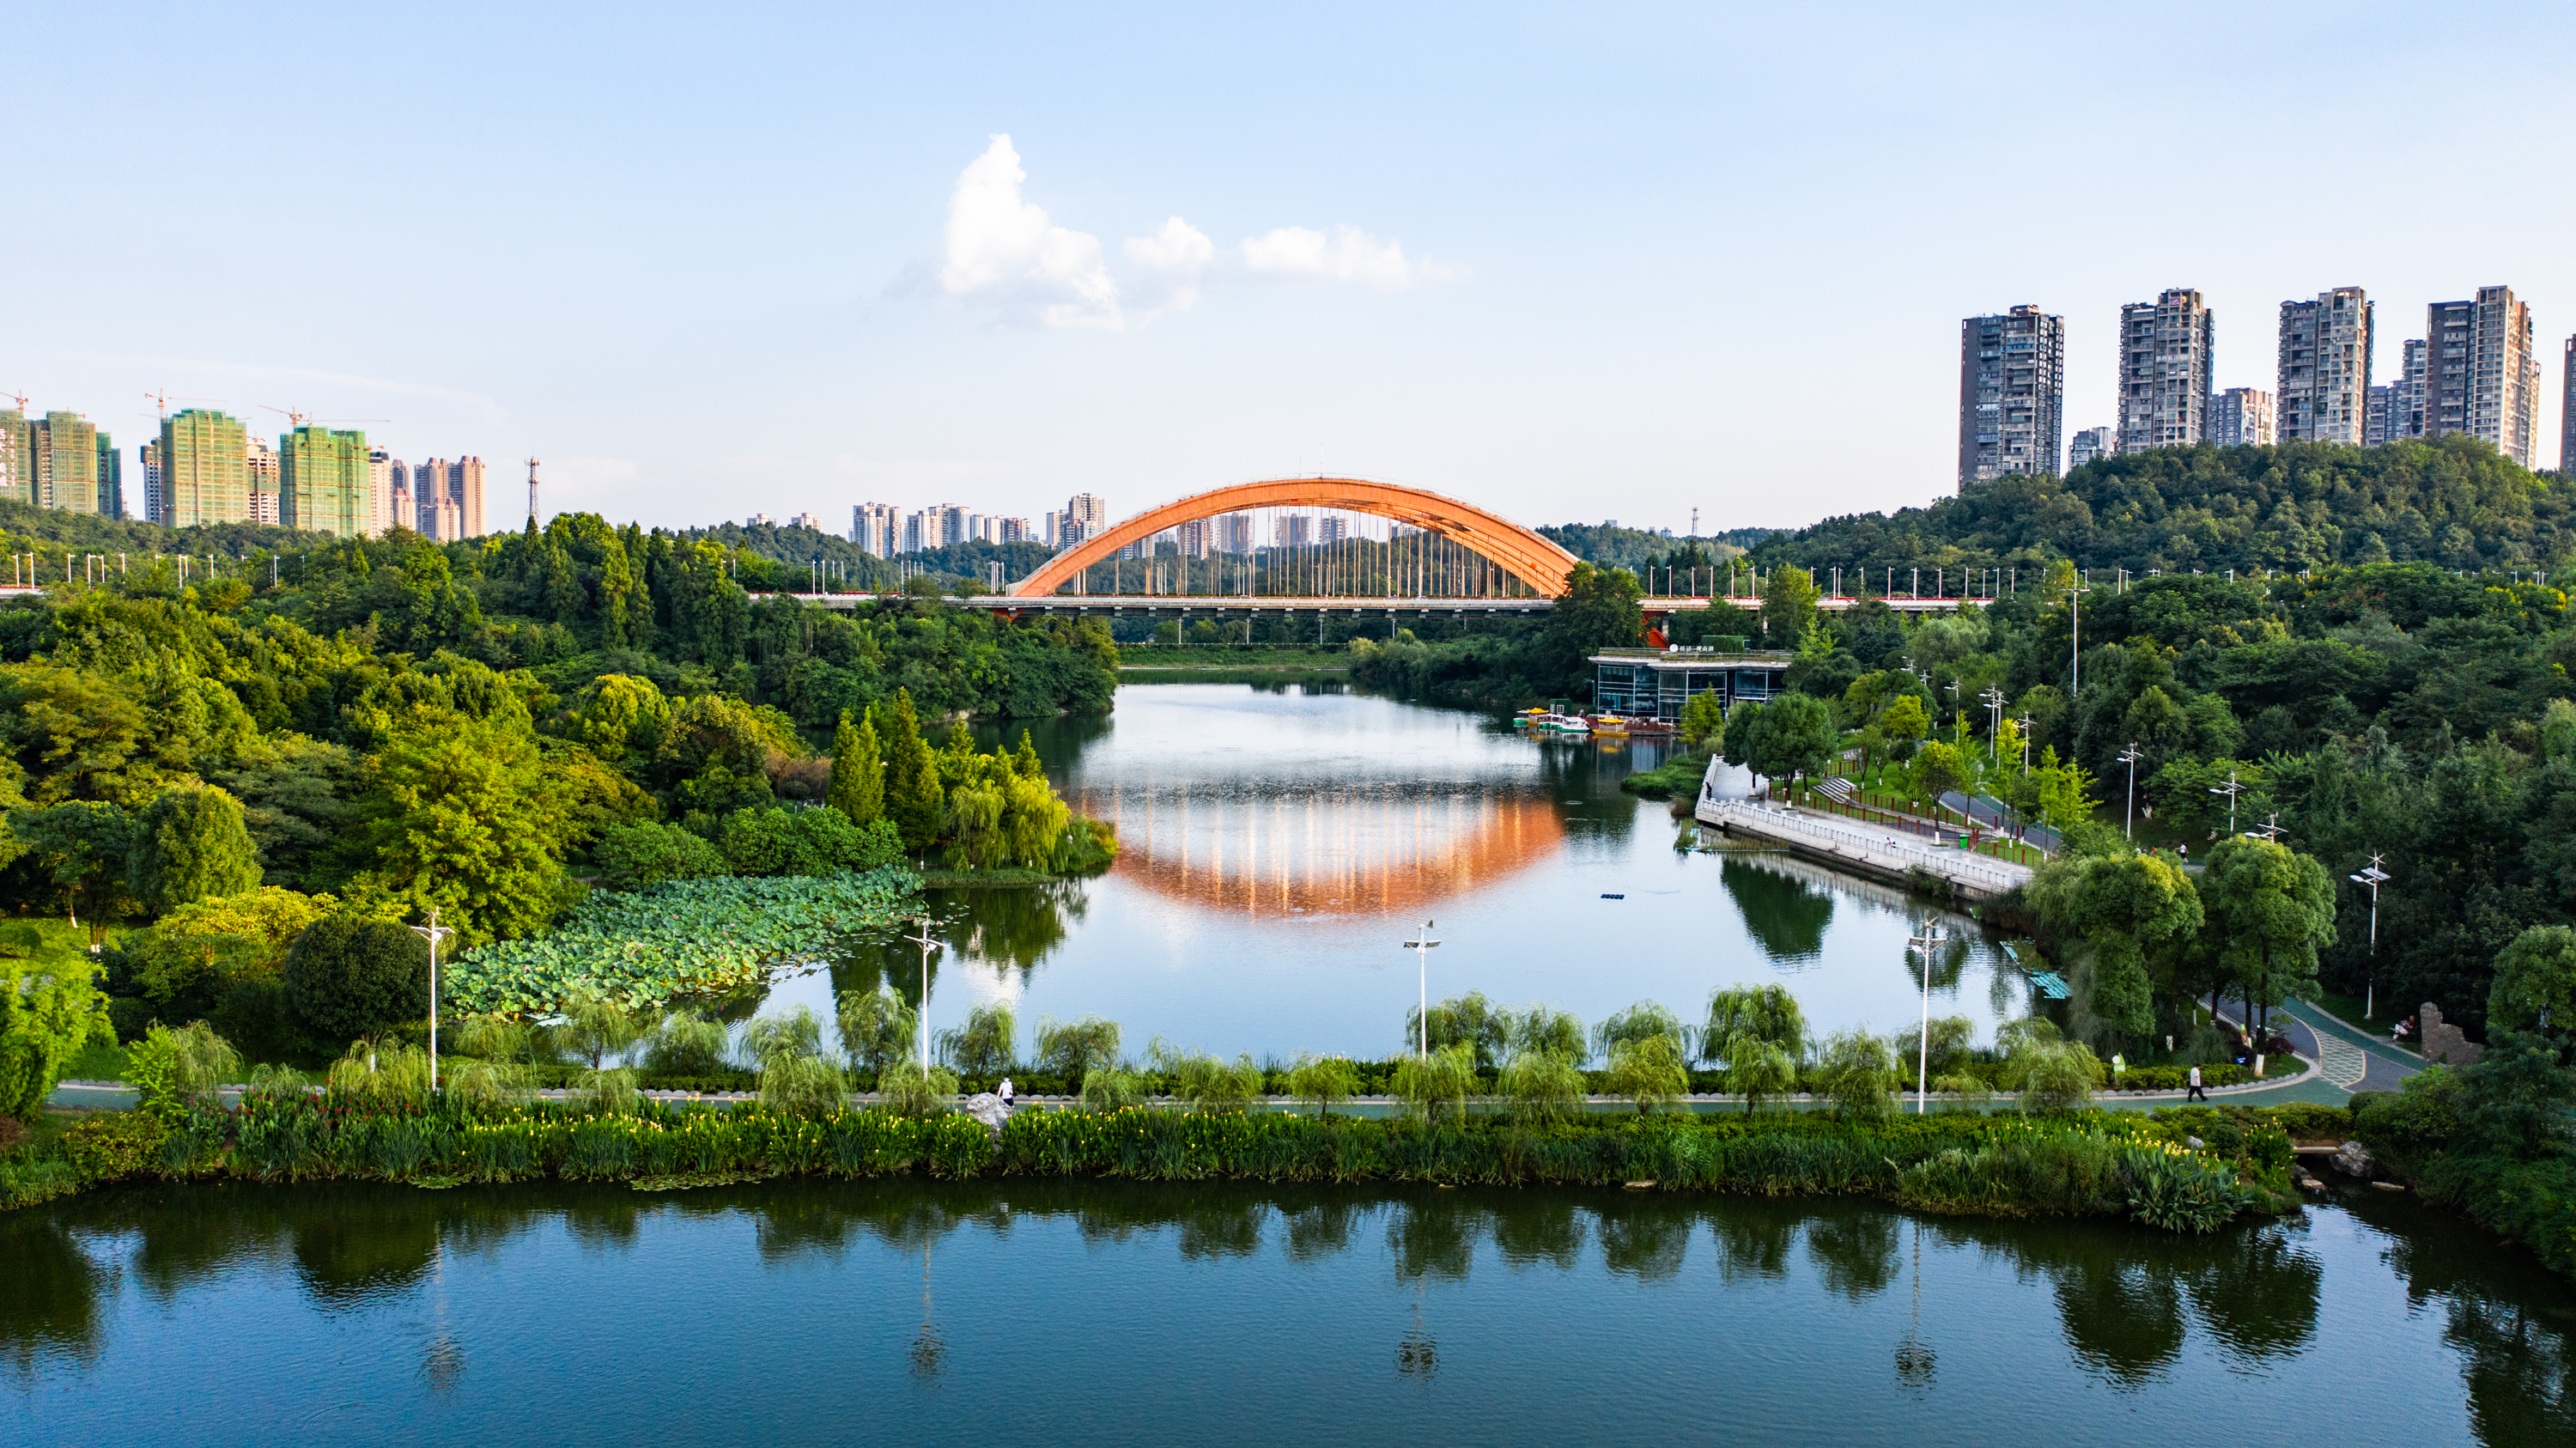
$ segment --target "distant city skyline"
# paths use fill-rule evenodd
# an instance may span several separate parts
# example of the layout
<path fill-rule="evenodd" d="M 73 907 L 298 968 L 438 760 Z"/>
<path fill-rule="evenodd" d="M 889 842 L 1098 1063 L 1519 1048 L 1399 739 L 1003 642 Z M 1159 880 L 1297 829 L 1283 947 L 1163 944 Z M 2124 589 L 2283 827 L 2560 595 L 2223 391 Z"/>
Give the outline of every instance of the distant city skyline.
<path fill-rule="evenodd" d="M 2028 302 L 2063 319 L 2067 424 L 2115 423 L 2118 308 L 2187 284 L 2221 321 L 2210 390 L 2277 389 L 2273 325 L 2281 301 L 2359 284 L 2377 307 L 2376 386 L 2431 307 L 2504 283 L 2530 308 L 2542 372 L 2532 458 L 2561 457 L 2564 340 L 2576 330 L 2576 192 L 2537 159 L 2576 149 L 2562 70 L 2576 43 L 2576 7 L 2052 7 L 1674 8 L 1587 13 L 1325 5 L 1191 26 L 1148 11 L 767 6 L 719 27 L 581 4 L 521 11 L 223 5 L 147 14 L 114 4 L 33 8 L 11 17 L 15 53 L 82 61 L 17 67 L 0 105 L 20 157 L 99 202 L 0 236 L 13 290 L 0 385 L 113 435 L 130 496 L 156 390 L 249 418 L 264 404 L 357 424 L 393 457 L 546 458 L 547 506 L 673 526 L 890 499 L 966 499 L 984 513 L 1037 519 L 1078 491 L 1149 504 L 1244 479 L 1325 472 L 1389 479 L 1468 498 L 1528 523 L 1603 512 L 1659 527 L 1773 525 L 1919 504 L 1956 486 L 1958 320 Z M 2371 175 L 2439 175 L 2443 194 L 2480 198 L 2478 225 L 2424 224 L 2383 187 L 2324 220 L 2264 167 L 2192 166 L 2192 186 L 2125 194 L 2114 213 L 2010 230 L 1998 223 L 1998 146 L 2021 175 L 2078 176 L 2151 140 L 2136 86 L 2088 84 L 2178 35 L 2219 38 L 2157 76 L 2158 153 L 2206 157 L 2314 127 L 2314 94 L 2282 83 L 2282 59 L 2336 39 L 2338 94 L 2408 112 L 2372 149 Z M 332 73 L 360 54 L 438 79 L 438 104 L 315 108 L 296 87 L 208 79 Z M 353 194 L 437 202 L 439 222 L 227 224 L 305 179 Z M 2006 39 L 2041 108 L 1998 141 L 1991 94 L 1958 84 Z M 2476 74 L 2477 106 L 2419 105 L 2424 76 Z M 685 196 L 762 197 L 757 225 L 739 207 L 674 205 Z M 1870 404 L 1837 383 L 1868 348 Z"/>

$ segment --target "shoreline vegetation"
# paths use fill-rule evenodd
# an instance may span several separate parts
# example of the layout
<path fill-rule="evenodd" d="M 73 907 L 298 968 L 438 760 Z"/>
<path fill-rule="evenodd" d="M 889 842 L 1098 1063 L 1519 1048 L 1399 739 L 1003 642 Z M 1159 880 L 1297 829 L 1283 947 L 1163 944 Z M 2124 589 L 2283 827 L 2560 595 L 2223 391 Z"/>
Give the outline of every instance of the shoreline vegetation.
<path fill-rule="evenodd" d="M 125 1178 L 288 1180 L 355 1178 L 437 1187 L 538 1178 L 676 1184 L 773 1176 L 977 1175 L 1647 1186 L 1774 1195 L 1865 1194 L 1929 1212 L 2126 1218 L 2168 1231 L 2210 1232 L 2243 1214 L 2292 1208 L 2293 1135 L 2339 1134 L 2349 1119 L 2335 1108 L 2183 1105 L 2147 1113 L 2089 1111 L 2103 1064 L 2044 1020 L 2013 1022 L 1990 1050 L 1970 1045 L 1964 1018 L 1939 1022 L 1939 1113 L 1904 1114 L 1898 1042 L 1851 1029 L 1813 1038 L 1793 997 L 1774 985 L 1712 990 L 1704 1026 L 1643 1001 L 1592 1026 L 1549 1005 L 1500 1010 L 1472 992 L 1405 1022 L 1424 1047 L 1382 1062 L 1306 1055 L 1284 1069 L 1152 1041 L 1141 1063 L 1124 1054 L 1115 1021 L 1041 1019 L 1026 1058 L 1009 1008 L 982 1004 L 938 1037 L 936 1065 L 913 1056 L 919 1018 L 901 995 L 854 989 L 837 998 L 838 1052 L 809 1008 L 729 1027 L 691 1010 L 656 1014 L 672 980 L 646 973 L 632 990 L 593 989 L 550 1022 L 488 1014 L 462 1023 L 434 1094 L 426 1051 L 395 1036 L 360 1037 L 318 1082 L 263 1064 L 231 1105 L 220 1083 L 241 1078 L 242 1057 L 207 1024 L 150 1027 L 124 1064 L 139 1105 L 70 1126 L 63 1112 L 36 1113 L 39 1137 L 0 1152 L 0 1204 L 24 1205 Z M 1011 1110 L 991 1095 L 958 1096 L 1013 1072 L 1029 1094 L 1073 1094 L 1079 1102 Z M 756 1101 L 653 1100 L 642 1091 L 681 1080 L 691 1089 L 756 1084 Z M 1742 1110 L 1675 1111 L 1693 1091 L 1736 1092 Z M 1394 1118 L 1354 1115 L 1356 1099 L 1384 1093 L 1403 1103 Z M 804 903 L 804 908 L 863 909 L 857 898 Z M 878 1104 L 853 1107 L 851 1086 L 874 1088 Z M 1783 1109 L 1802 1091 L 1828 1109 Z M 560 1102 L 533 1099 L 547 1086 L 572 1088 Z M 1275 1111 L 1280 1096 L 1313 1110 Z M 480 984 L 498 998 L 509 977 Z"/>
<path fill-rule="evenodd" d="M 872 1108 L 801 1112 L 753 1102 L 727 1108 L 634 1101 L 620 1109 L 292 1086 L 259 1088 L 230 1109 L 195 1099 L 109 1114 L 52 1132 L 53 1151 L 36 1161 L 0 1160 L 0 1199 L 14 1208 L 121 1181 L 385 1181 L 433 1189 L 528 1180 L 626 1181 L 644 1190 L 775 1177 L 1090 1177 L 1161 1181 L 1370 1182 L 1518 1186 L 1615 1186 L 1776 1196 L 1864 1195 L 1913 1210 L 1966 1215 L 2129 1219 L 2166 1232 L 2212 1232 L 2243 1214 L 2291 1208 L 2292 1135 L 2340 1131 L 2346 1114 L 2331 1108 L 2186 1108 L 2150 1116 L 2091 1113 L 2044 1119 L 1954 1111 L 1865 1121 L 1775 1112 L 1716 1116 L 1625 1114 L 1537 1122 L 1513 1115 L 1381 1119 L 1230 1110 L 1023 1108 L 995 1130 L 965 1113 Z"/>

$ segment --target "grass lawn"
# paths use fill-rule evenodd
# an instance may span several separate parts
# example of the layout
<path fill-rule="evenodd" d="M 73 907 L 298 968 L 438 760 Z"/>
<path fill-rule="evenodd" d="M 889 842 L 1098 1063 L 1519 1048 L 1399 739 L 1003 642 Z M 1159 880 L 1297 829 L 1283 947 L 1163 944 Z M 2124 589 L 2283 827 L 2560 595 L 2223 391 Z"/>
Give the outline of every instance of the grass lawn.
<path fill-rule="evenodd" d="M 2363 997 L 2326 992 L 2304 997 L 2306 1001 L 2338 1019 L 2374 1035 L 2384 1044 L 2389 1044 L 2389 1032 L 2397 1021 L 2413 1011 L 2399 1006 L 2394 1000 L 2384 999 L 2376 1002 L 2376 1014 L 2367 1019 L 2363 1018 Z M 2411 1042 L 2399 1048 L 2412 1052 L 2414 1048 Z"/>
<path fill-rule="evenodd" d="M 63 1073 L 63 1079 L 96 1081 L 123 1080 L 127 1057 L 124 1047 L 92 1044 L 83 1048 L 68 1064 Z"/>

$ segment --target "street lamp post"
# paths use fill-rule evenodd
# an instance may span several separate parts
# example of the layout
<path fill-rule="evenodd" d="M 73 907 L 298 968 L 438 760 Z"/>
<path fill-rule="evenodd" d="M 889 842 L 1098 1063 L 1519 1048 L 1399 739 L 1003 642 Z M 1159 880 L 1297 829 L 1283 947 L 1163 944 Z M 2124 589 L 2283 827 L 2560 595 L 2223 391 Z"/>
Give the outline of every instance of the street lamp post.
<path fill-rule="evenodd" d="M 2115 759 L 2128 765 L 2127 801 L 2124 822 L 2124 837 L 2133 840 L 2135 807 L 2134 801 L 2136 764 L 2143 756 L 2140 746 L 2133 742 Z"/>
<path fill-rule="evenodd" d="M 1417 1019 L 1418 1033 L 1418 1051 L 1421 1058 L 1427 1061 L 1427 951 L 1440 945 L 1440 941 L 1429 938 L 1427 932 L 1437 923 L 1428 919 L 1418 928 L 1416 940 L 1400 942 L 1404 947 L 1418 950 L 1420 1002 Z"/>
<path fill-rule="evenodd" d="M 2222 787 L 2212 786 L 2209 792 L 2227 795 L 2230 801 L 2230 808 L 2228 831 L 2232 836 L 2236 831 L 2236 811 L 2237 797 L 2245 788 L 2239 781 L 2235 769 L 2231 768 L 2227 784 Z"/>
<path fill-rule="evenodd" d="M 1990 715 L 1990 760 L 1999 764 L 1999 740 L 2001 717 L 2001 710 L 2007 701 L 1999 687 L 1990 684 L 1980 697 L 1988 704 Z"/>
<path fill-rule="evenodd" d="M 1928 1107 L 1928 1024 L 1929 992 L 1935 952 L 1943 940 L 1938 919 L 1927 917 L 1923 924 L 1922 933 L 1909 939 L 1909 945 L 1914 949 L 1922 976 L 1922 1013 L 1918 1055 L 1918 1116 L 1926 1114 Z"/>
<path fill-rule="evenodd" d="M 928 988 L 928 955 L 939 942 L 930 933 L 931 918 L 927 916 L 915 917 L 915 923 L 921 928 L 921 935 L 900 937 L 920 945 L 921 993 L 917 1014 L 918 1036 L 918 1060 L 926 1082 L 928 1069 L 929 1035 L 927 1024 Z"/>
<path fill-rule="evenodd" d="M 438 907 L 432 906 L 429 913 L 429 923 L 425 926 L 411 926 L 412 930 L 426 939 L 429 946 L 429 1088 L 434 1093 L 438 1086 L 437 1041 L 438 1019 L 438 986 L 437 975 L 439 942 L 444 938 L 453 935 L 454 930 L 438 925 Z"/>
<path fill-rule="evenodd" d="M 2375 1008 L 2376 919 L 2380 885 L 2390 880 L 2391 876 L 2381 868 L 2383 856 L 2375 851 L 2364 871 L 2348 876 L 2353 882 L 2367 886 L 2371 891 L 2370 944 L 2371 967 L 2366 980 L 2365 1020 L 2370 1019 Z"/>

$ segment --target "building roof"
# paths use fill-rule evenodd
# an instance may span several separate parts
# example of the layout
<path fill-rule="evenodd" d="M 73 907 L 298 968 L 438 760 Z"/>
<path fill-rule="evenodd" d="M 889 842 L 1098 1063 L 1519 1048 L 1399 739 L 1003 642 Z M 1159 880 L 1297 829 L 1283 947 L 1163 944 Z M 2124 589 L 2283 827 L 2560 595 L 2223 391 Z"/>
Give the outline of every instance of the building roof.
<path fill-rule="evenodd" d="M 1676 647 L 1664 649 L 1606 649 L 1589 657 L 1596 664 L 1642 664 L 1661 669 L 1746 668 L 1787 668 L 1794 660 L 1794 654 L 1784 651 L 1721 650 L 1702 647 Z"/>

